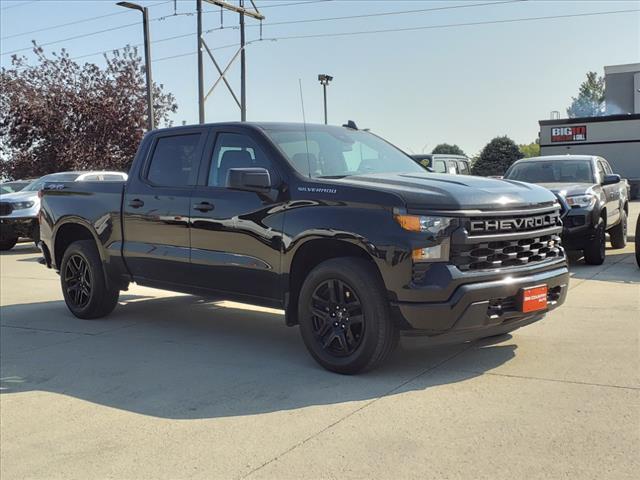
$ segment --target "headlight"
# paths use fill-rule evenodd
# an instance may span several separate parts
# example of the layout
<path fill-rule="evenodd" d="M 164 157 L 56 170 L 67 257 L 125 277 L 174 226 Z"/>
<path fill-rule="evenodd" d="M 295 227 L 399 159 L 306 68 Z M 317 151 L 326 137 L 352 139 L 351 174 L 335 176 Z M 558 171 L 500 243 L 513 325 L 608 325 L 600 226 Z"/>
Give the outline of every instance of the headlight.
<path fill-rule="evenodd" d="M 457 225 L 457 219 L 449 217 L 427 216 L 404 215 L 398 214 L 393 217 L 400 225 L 405 230 L 416 232 L 423 232 L 428 234 L 429 240 L 437 242 L 437 245 L 412 250 L 412 257 L 414 261 L 424 261 L 429 262 L 448 261 L 449 257 L 450 243 L 450 233 Z"/>
<path fill-rule="evenodd" d="M 34 203 L 33 201 L 27 201 L 23 202 L 16 202 L 12 203 L 13 208 L 14 210 L 18 210 L 27 209 L 33 207 Z"/>
<path fill-rule="evenodd" d="M 596 197 L 591 194 L 585 194 L 583 195 L 576 195 L 564 197 L 567 203 L 570 207 L 588 208 L 594 205 L 596 201 Z"/>

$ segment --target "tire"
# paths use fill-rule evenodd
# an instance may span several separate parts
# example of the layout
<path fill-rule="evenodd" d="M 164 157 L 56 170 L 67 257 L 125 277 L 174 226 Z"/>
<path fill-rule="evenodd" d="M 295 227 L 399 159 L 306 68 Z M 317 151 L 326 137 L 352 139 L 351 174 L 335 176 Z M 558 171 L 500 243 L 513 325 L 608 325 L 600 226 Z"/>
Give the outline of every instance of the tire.
<path fill-rule="evenodd" d="M 0 240 L 0 251 L 5 251 L 10 250 L 15 246 L 18 241 L 18 236 L 14 237 L 4 238 Z"/>
<path fill-rule="evenodd" d="M 328 370 L 342 374 L 354 374 L 373 369 L 378 366 L 387 358 L 397 345 L 399 340 L 399 331 L 391 319 L 384 286 L 375 267 L 363 259 L 352 257 L 344 257 L 325 261 L 313 269 L 304 280 L 299 296 L 298 313 L 301 334 L 304 342 L 311 355 L 319 364 Z"/>
<path fill-rule="evenodd" d="M 40 231 L 39 224 L 36 223 L 36 224 L 33 229 L 32 234 L 32 240 L 34 243 L 36 247 L 39 247 L 40 237 Z"/>
<path fill-rule="evenodd" d="M 590 244 L 584 249 L 584 256 L 586 264 L 595 265 L 600 265 L 604 263 L 606 252 L 605 244 L 606 240 L 605 235 L 605 221 L 600 217 L 597 225 L 596 225 L 594 238 Z"/>
<path fill-rule="evenodd" d="M 640 266 L 640 215 L 639 215 L 637 220 L 635 232 L 635 251 L 636 261 L 638 265 L 639 268 Z"/>
<path fill-rule="evenodd" d="M 618 249 L 625 248 L 626 244 L 628 223 L 627 219 L 627 215 L 625 211 L 621 210 L 620 222 L 614 227 L 609 231 L 611 243 L 613 248 Z"/>
<path fill-rule="evenodd" d="M 61 285 L 65 302 L 69 310 L 77 317 L 83 319 L 93 319 L 106 316 L 113 311 L 117 304 L 119 295 L 119 289 L 108 286 L 106 282 L 101 258 L 94 242 L 90 240 L 80 240 L 72 243 L 64 253 L 60 270 Z"/>

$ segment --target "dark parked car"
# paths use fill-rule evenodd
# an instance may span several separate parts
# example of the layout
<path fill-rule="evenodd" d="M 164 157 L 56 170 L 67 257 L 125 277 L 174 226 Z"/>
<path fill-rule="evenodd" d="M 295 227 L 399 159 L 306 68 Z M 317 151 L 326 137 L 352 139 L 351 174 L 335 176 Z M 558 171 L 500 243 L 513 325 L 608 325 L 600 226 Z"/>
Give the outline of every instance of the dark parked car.
<path fill-rule="evenodd" d="M 284 309 L 286 325 L 300 325 L 301 336 L 312 356 L 327 369 L 351 374 L 378 366 L 395 347 L 400 331 L 429 337 L 434 343 L 459 342 L 505 333 L 538 320 L 565 301 L 569 278 L 564 252 L 560 244 L 560 207 L 554 194 L 538 186 L 469 176 L 457 177 L 427 173 L 408 156 L 372 133 L 349 127 L 272 123 L 227 123 L 155 130 L 144 137 L 126 183 L 57 182 L 44 186 L 41 215 L 41 244 L 46 264 L 60 272 L 62 292 L 69 310 L 79 318 L 100 318 L 115 309 L 120 291 L 132 283 L 224 299 L 231 299 Z"/>
<path fill-rule="evenodd" d="M 586 263 L 598 265 L 603 263 L 605 258 L 605 233 L 609 232 L 612 248 L 624 248 L 626 244 L 627 228 L 627 218 L 629 209 L 628 190 L 626 182 L 621 182 L 621 177 L 613 173 L 606 159 L 596 156 L 571 155 L 536 157 L 519 160 L 512 165 L 504 175 L 504 179 L 533 183 L 546 187 L 558 195 L 567 206 L 567 212 L 563 219 L 563 244 L 567 250 L 582 250 Z"/>
<path fill-rule="evenodd" d="M 470 165 L 470 161 L 467 157 L 459 155 L 439 154 L 414 154 L 410 156 L 422 166 L 431 170 L 436 173 L 443 173 L 467 175 L 471 175 Z"/>

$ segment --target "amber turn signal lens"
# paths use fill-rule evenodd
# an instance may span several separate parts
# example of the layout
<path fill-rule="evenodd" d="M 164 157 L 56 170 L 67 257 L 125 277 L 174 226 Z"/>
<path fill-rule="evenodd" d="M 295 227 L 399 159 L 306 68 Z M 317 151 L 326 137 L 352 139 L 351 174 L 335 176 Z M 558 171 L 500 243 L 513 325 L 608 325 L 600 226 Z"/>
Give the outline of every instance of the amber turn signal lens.
<path fill-rule="evenodd" d="M 410 231 L 421 232 L 420 221 L 420 217 L 412 215 L 395 215 L 395 219 L 400 225 L 404 229 Z"/>

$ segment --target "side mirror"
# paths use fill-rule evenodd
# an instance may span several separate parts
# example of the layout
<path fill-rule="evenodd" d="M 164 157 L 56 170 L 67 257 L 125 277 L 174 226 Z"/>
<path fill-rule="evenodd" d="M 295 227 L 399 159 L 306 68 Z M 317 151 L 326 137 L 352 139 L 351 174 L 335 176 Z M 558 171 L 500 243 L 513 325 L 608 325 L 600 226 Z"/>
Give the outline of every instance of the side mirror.
<path fill-rule="evenodd" d="M 620 183 L 621 179 L 620 175 L 616 174 L 607 174 L 606 176 L 605 174 L 603 181 L 602 180 L 602 185 L 608 185 Z"/>
<path fill-rule="evenodd" d="M 264 193 L 268 192 L 272 187 L 269 171 L 264 168 L 251 167 L 253 168 L 233 168 L 229 169 L 226 184 L 227 188 Z"/>

